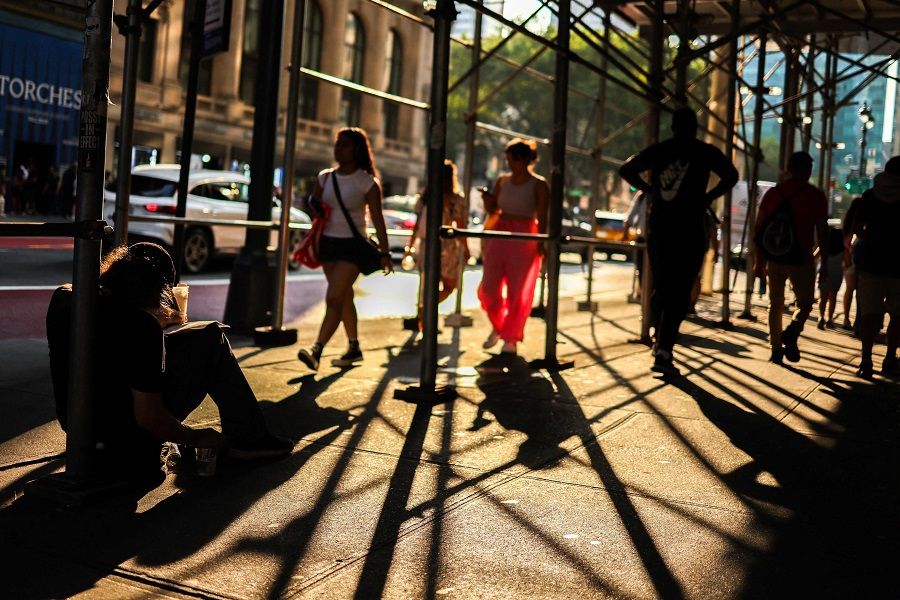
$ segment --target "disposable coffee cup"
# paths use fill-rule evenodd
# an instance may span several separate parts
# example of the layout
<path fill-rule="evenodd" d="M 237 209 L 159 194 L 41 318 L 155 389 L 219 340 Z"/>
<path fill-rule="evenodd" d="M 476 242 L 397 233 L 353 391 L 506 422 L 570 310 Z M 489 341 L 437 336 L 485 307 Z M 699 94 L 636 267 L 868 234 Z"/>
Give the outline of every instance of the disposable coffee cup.
<path fill-rule="evenodd" d="M 173 295 L 179 310 L 183 314 L 187 317 L 187 312 L 189 292 L 189 286 L 186 284 L 178 284 L 172 288 Z"/>
<path fill-rule="evenodd" d="M 217 462 L 217 453 L 215 448 L 196 448 L 196 462 L 198 475 L 204 477 L 210 477 L 215 475 Z"/>

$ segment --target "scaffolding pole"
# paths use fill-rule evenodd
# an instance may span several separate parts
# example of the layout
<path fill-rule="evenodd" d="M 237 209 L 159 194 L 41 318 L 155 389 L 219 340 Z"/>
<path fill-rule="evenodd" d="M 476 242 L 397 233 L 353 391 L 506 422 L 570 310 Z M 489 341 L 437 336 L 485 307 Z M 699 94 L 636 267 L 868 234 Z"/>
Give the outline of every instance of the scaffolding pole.
<path fill-rule="evenodd" d="M 754 89 L 755 98 L 754 117 L 754 128 L 752 149 L 754 150 L 751 166 L 748 189 L 748 207 L 745 225 L 745 229 L 748 233 L 745 237 L 746 244 L 748 249 L 745 268 L 746 276 L 746 285 L 743 311 L 738 317 L 749 320 L 755 320 L 751 310 L 751 299 L 755 277 L 754 271 L 755 249 L 752 239 L 755 232 L 755 225 L 758 190 L 759 164 L 762 159 L 760 147 L 762 131 L 762 119 L 764 107 L 763 96 L 767 89 L 765 85 L 766 74 L 765 69 L 767 53 L 766 49 L 768 38 L 767 32 L 763 31 L 759 37 L 759 52 L 757 64 L 757 80 Z"/>
<path fill-rule="evenodd" d="M 412 402 L 433 403 L 451 400 L 456 397 L 456 391 L 450 386 L 436 387 L 438 310 L 440 274 L 440 239 L 441 220 L 439 215 L 443 214 L 444 176 L 444 163 L 446 151 L 447 92 L 448 88 L 450 53 L 450 28 L 457 14 L 453 0 L 438 0 L 434 9 L 427 12 L 434 20 L 431 107 L 428 154 L 428 186 L 427 209 L 429 217 L 426 221 L 423 302 L 423 331 L 419 386 L 411 386 L 403 390 L 395 390 L 395 398 Z"/>
<path fill-rule="evenodd" d="M 548 290 L 545 317 L 546 329 L 544 358 L 532 361 L 531 366 L 535 368 L 543 368 L 554 372 L 572 367 L 573 362 L 560 362 L 556 354 L 559 304 L 560 238 L 561 230 L 562 206 L 565 190 L 565 175 L 569 66 L 569 49 L 571 25 L 571 0 L 559 0 L 557 50 L 556 54 L 552 142 L 551 155 L 549 213 L 547 220 L 547 227 L 550 240 L 545 246 L 546 251 L 544 258 L 547 269 L 547 286 Z"/>

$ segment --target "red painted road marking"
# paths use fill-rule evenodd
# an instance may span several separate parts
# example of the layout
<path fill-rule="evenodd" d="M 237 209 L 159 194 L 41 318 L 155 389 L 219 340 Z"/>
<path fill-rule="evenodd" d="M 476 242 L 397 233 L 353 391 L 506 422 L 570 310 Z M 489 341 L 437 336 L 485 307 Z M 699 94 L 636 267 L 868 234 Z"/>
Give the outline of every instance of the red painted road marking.
<path fill-rule="evenodd" d="M 0 249 L 50 249 L 61 250 L 72 249 L 74 245 L 72 238 L 62 237 L 0 237 Z"/>

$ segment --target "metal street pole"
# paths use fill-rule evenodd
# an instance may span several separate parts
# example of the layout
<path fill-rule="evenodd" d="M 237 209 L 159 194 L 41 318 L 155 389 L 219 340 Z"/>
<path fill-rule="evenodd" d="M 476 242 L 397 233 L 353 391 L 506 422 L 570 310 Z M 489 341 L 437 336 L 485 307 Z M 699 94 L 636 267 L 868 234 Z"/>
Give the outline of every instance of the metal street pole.
<path fill-rule="evenodd" d="M 589 215 L 591 222 L 592 236 L 596 237 L 597 227 L 597 220 L 595 214 L 602 204 L 604 210 L 608 210 L 609 198 L 603 198 L 602 203 L 600 198 L 601 190 L 601 170 L 603 162 L 603 143 L 605 124 L 605 107 L 607 92 L 607 81 L 605 77 L 600 77 L 598 94 L 595 106 L 595 146 L 593 150 L 593 158 Z M 593 299 L 594 260 L 595 248 L 592 244 L 586 247 L 587 279 L 587 288 L 585 300 L 577 304 L 578 311 L 588 311 L 593 312 L 597 310 L 598 304 Z M 603 23 L 603 45 L 608 53 L 610 46 L 610 32 L 611 28 L 610 11 L 606 10 L 604 14 Z M 603 53 L 601 57 L 601 70 L 606 71 L 608 67 L 607 53 Z"/>
<path fill-rule="evenodd" d="M 731 326 L 730 317 L 730 274 L 731 234 L 733 191 L 728 190 L 724 198 L 724 204 L 722 218 L 722 304 L 720 325 L 727 328 Z M 736 79 L 729 78 L 726 100 L 726 132 L 725 155 L 729 161 L 734 161 L 734 146 L 736 112 L 735 107 L 737 99 L 736 89 L 737 83 Z M 728 72 L 737 74 L 738 62 L 738 36 L 734 34 L 738 30 L 740 23 L 740 0 L 733 0 L 731 9 L 733 39 L 729 45 L 728 56 Z"/>
<path fill-rule="evenodd" d="M 455 398 L 456 394 L 452 387 L 436 388 L 438 308 L 440 272 L 440 232 L 444 190 L 444 164 L 446 152 L 446 133 L 448 97 L 450 50 L 450 32 L 452 23 L 457 14 L 453 0 L 436 0 L 427 12 L 434 20 L 431 105 L 427 166 L 428 170 L 428 189 L 425 246 L 423 304 L 423 335 L 419 386 L 395 391 L 395 398 L 416 402 L 440 402 Z"/>
<path fill-rule="evenodd" d="M 546 330 L 544 359 L 531 362 L 534 368 L 543 368 L 554 371 L 570 368 L 573 362 L 559 363 L 556 352 L 558 326 L 560 259 L 560 243 L 562 207 L 565 190 L 565 168 L 568 100 L 570 31 L 571 23 L 571 0 L 558 0 L 558 27 L 554 88 L 554 104 L 551 155 L 549 213 L 547 220 L 547 232 L 549 236 L 544 257 L 547 271 L 547 301 L 545 315 Z"/>
<path fill-rule="evenodd" d="M 206 0 L 195 0 L 193 21 L 190 25 L 191 29 L 191 49 L 183 125 L 183 131 L 180 148 L 180 168 L 177 194 L 176 217 L 185 217 L 189 181 L 191 156 L 193 144 L 199 79 L 199 66 L 203 45 L 204 18 L 206 10 Z M 175 224 L 173 242 L 173 258 L 175 266 L 175 282 L 180 281 L 184 252 L 184 240 L 185 228 L 183 224 Z"/>
<path fill-rule="evenodd" d="M 129 0 L 127 10 L 127 24 L 119 30 L 125 37 L 125 48 L 121 102 L 119 157 L 117 172 L 117 193 L 116 197 L 114 242 L 116 246 L 127 243 L 132 161 L 134 117 L 136 98 L 137 63 L 142 24 L 142 0 Z"/>
<path fill-rule="evenodd" d="M 305 0 L 295 0 L 290 63 L 287 67 L 289 74 L 287 108 L 285 126 L 285 144 L 284 148 L 281 211 L 276 259 L 276 271 L 273 283 L 273 304 L 271 326 L 255 328 L 254 339 L 257 345 L 274 346 L 293 345 L 297 340 L 297 329 L 283 329 L 284 307 L 284 298 L 286 290 L 286 277 L 288 265 L 288 257 L 292 250 L 289 244 L 291 213 L 293 194 L 295 166 L 297 121 L 300 95 L 304 19 L 307 5 Z"/>
<path fill-rule="evenodd" d="M 97 292 L 101 247 L 101 241 L 76 237 L 74 243 L 73 296 L 68 388 L 66 452 L 66 477 L 76 483 L 86 481 L 91 474 L 92 430 L 93 417 L 94 329 L 97 306 Z M 79 117 L 79 147 L 75 222 L 99 220 L 102 215 L 109 78 L 113 0 L 97 0 L 87 4 L 82 73 L 82 102 Z"/>
<path fill-rule="evenodd" d="M 480 80 L 480 60 L 482 49 L 482 14 L 480 10 L 476 10 L 475 15 L 473 41 L 471 50 L 472 54 L 472 64 L 469 75 L 469 92 L 468 111 L 466 115 L 466 144 L 464 170 L 464 195 L 467 214 L 471 208 L 471 191 L 473 180 L 474 150 L 475 145 L 478 99 Z M 461 255 L 459 277 L 457 283 L 454 314 L 445 318 L 445 325 L 452 327 L 470 327 L 473 323 L 471 317 L 462 314 L 463 280 L 465 269 Z M 483 0 L 479 0 L 479 6 L 483 4 Z M 457 226 L 467 226 L 466 222 Z"/>
<path fill-rule="evenodd" d="M 282 58 L 282 43 L 284 24 L 284 0 L 269 0 L 261 2 L 257 31 L 259 43 L 259 67 L 255 74 L 253 136 L 251 151 L 248 220 L 270 220 L 272 215 L 273 180 L 277 139 L 279 92 Z M 224 320 L 238 331 L 249 331 L 270 322 L 274 269 L 270 263 L 267 249 L 270 235 L 270 230 L 247 229 L 245 243 L 233 266 L 225 304 Z"/>
<path fill-rule="evenodd" d="M 743 242 L 747 247 L 745 271 L 746 275 L 744 309 L 738 318 L 754 320 L 751 310 L 751 299 L 755 277 L 753 271 L 753 266 L 755 258 L 755 249 L 752 240 L 755 230 L 758 188 L 759 164 L 762 158 L 760 149 L 762 130 L 762 119 L 764 110 L 765 76 L 768 35 L 764 30 L 759 37 L 759 47 L 757 59 L 757 77 L 755 89 L 754 124 L 753 142 L 751 147 L 753 154 L 748 189 L 748 206 L 746 216 L 745 229 L 747 234 L 744 238 Z M 740 253 L 744 253 L 743 247 Z"/>

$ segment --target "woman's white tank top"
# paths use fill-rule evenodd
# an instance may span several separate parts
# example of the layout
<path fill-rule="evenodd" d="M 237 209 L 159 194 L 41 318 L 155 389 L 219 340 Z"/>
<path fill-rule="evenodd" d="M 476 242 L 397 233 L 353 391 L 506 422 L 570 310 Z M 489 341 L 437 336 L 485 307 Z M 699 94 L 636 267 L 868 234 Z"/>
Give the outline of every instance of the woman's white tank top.
<path fill-rule="evenodd" d="M 511 216 L 526 217 L 532 217 L 535 213 L 537 202 L 535 187 L 537 180 L 534 176 L 530 176 L 527 182 L 520 184 L 515 184 L 509 179 L 501 185 L 498 200 L 498 207 L 503 213 Z"/>

